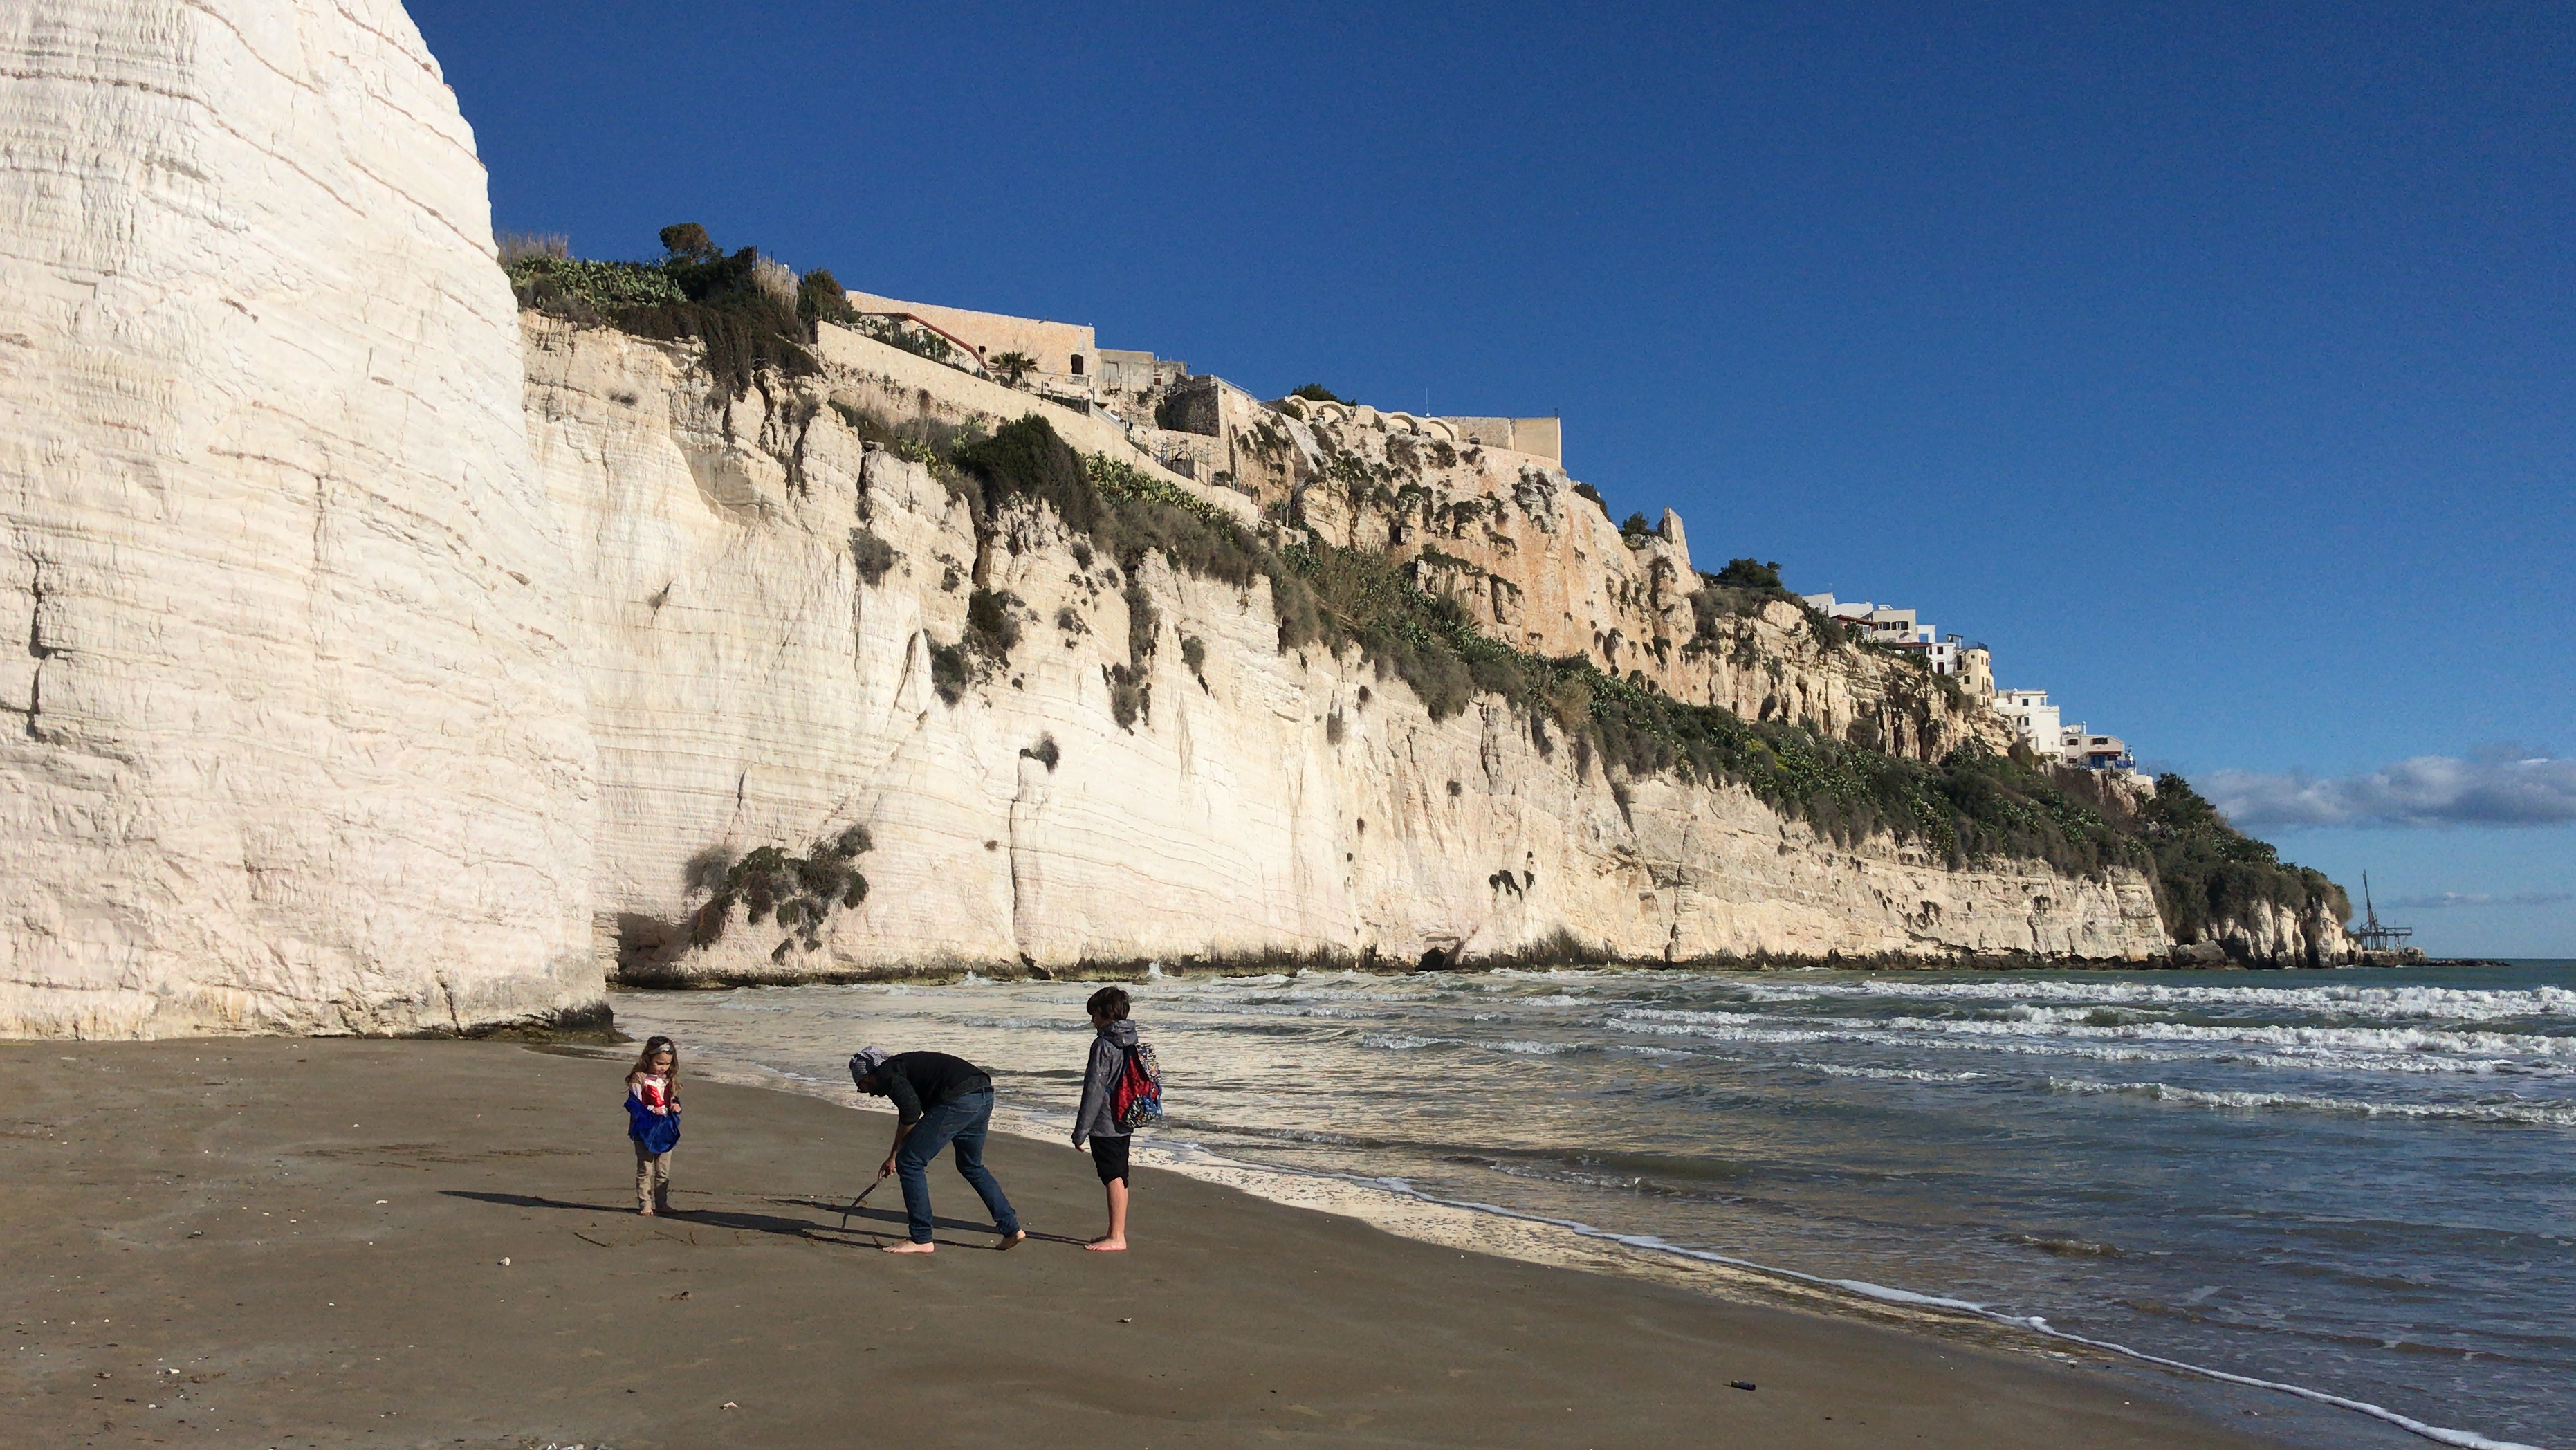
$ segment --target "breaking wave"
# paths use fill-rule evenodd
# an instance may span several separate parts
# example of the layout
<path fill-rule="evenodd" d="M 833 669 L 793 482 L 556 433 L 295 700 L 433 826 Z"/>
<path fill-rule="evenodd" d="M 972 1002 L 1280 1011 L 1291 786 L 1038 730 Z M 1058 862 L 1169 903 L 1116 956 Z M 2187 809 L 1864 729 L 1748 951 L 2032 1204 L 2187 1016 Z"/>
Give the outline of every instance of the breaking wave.
<path fill-rule="evenodd" d="M 2576 1102 L 2557 1100 L 2456 1103 L 2422 1102 L 2387 1103 L 2271 1092 L 2205 1090 L 2154 1082 L 2103 1082 L 2080 1079 L 2049 1078 L 2051 1091 L 2089 1095 L 2125 1095 L 2218 1109 L 2287 1111 L 2368 1117 L 2567 1126 L 2576 1126 Z"/>
<path fill-rule="evenodd" d="M 1992 1074 L 1976 1071 L 1942 1072 L 1919 1069 L 1904 1069 L 1857 1066 L 1811 1061 L 1797 1061 L 1794 1066 L 1832 1076 L 1895 1081 L 1939 1082 L 1962 1082 L 1988 1079 Z"/>
<path fill-rule="evenodd" d="M 2181 1009 L 2233 1006 L 2340 1016 L 2475 1022 L 2538 1016 L 2576 1017 L 2576 990 L 2547 986 L 2524 989 L 2471 989 L 2418 986 L 2233 986 L 2051 980 L 1968 982 L 1920 982 L 1879 980 L 1751 984 L 1745 994 L 1752 1001 L 1781 1003 L 1827 999 L 2048 1002 Z"/>
<path fill-rule="evenodd" d="M 2576 1065 L 2576 1037 L 2403 1027 L 2310 1026 L 2294 1024 L 2218 1024 L 2152 1021 L 2104 1023 L 2085 1020 L 2079 1013 L 2017 1011 L 2004 1018 L 1879 1017 L 1856 1019 L 1824 1019 L 1764 1013 L 1637 1008 L 1617 1011 L 1603 1024 L 1613 1030 L 1763 1041 L 1906 1041 L 1924 1047 L 1946 1038 L 2005 1044 L 2019 1039 L 2186 1046 L 2243 1045 L 2312 1051 L 2322 1049 L 2372 1054 L 2429 1053 L 2476 1059 Z M 2370 1059 L 2361 1056 L 2344 1065 L 2364 1067 Z"/>

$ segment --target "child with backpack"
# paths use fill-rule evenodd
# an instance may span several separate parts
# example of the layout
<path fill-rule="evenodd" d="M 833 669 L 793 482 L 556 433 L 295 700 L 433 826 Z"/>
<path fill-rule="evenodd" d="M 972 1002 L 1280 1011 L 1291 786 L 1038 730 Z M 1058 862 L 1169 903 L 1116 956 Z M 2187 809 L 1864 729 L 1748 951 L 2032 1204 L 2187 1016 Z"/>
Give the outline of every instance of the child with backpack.
<path fill-rule="evenodd" d="M 678 1099 L 676 1046 L 668 1036 L 653 1036 L 646 1043 L 627 1080 L 628 1094 L 625 1101 L 637 1163 L 636 1185 L 639 1214 L 650 1216 L 669 1212 L 670 1159 L 679 1136 L 681 1108 Z"/>
<path fill-rule="evenodd" d="M 1108 1232 L 1084 1245 L 1089 1251 L 1124 1252 L 1129 1196 L 1130 1141 L 1135 1128 L 1160 1121 L 1160 1079 L 1152 1048 L 1141 1043 L 1130 1017 L 1130 996 L 1114 985 L 1095 992 L 1085 1004 L 1096 1033 L 1090 1049 L 1081 1101 L 1071 1138 L 1078 1151 L 1088 1140 L 1107 1199 Z"/>

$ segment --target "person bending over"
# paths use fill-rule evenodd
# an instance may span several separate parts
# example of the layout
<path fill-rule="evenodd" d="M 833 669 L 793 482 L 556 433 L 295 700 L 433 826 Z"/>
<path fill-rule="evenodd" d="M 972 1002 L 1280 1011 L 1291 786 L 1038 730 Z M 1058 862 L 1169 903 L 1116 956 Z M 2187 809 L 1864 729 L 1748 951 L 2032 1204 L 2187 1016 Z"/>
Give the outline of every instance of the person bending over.
<path fill-rule="evenodd" d="M 996 1248 L 1007 1250 L 1027 1238 L 1010 1203 L 981 1159 L 994 1104 L 993 1082 L 987 1073 L 954 1055 L 925 1051 L 891 1055 L 872 1045 L 851 1057 L 849 1068 L 859 1093 L 890 1098 L 900 1119 L 880 1176 L 898 1174 L 908 1216 L 909 1242 L 884 1246 L 888 1253 L 932 1253 L 934 1218 L 925 1170 L 942 1148 L 954 1144 L 957 1170 L 979 1195 L 1003 1238 Z"/>
<path fill-rule="evenodd" d="M 1113 985 L 1096 991 L 1085 1004 L 1096 1034 L 1089 1050 L 1083 1090 L 1073 1129 L 1073 1145 L 1079 1151 L 1088 1139 L 1107 1202 L 1108 1232 L 1084 1245 L 1088 1250 L 1110 1252 L 1125 1251 L 1129 1193 L 1130 1131 L 1119 1122 L 1114 1096 L 1139 1039 L 1130 1017 L 1130 995 Z"/>

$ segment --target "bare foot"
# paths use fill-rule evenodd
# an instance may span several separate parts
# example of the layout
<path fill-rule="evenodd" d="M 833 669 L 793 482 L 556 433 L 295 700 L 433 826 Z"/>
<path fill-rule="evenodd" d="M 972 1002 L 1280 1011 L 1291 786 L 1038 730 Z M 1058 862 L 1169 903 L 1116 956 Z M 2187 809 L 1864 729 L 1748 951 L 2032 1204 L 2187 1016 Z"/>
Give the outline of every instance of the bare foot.
<path fill-rule="evenodd" d="M 881 1251 L 890 1254 L 929 1254 L 935 1252 L 935 1245 L 931 1243 L 920 1243 L 906 1241 L 882 1246 Z"/>
<path fill-rule="evenodd" d="M 1084 1246 L 1087 1251 L 1110 1252 L 1123 1252 L 1128 1248 L 1125 1239 L 1104 1237 L 1087 1242 Z"/>
<path fill-rule="evenodd" d="M 655 1210 L 650 1207 L 642 1207 L 638 1209 L 638 1213 L 643 1216 L 655 1216 Z"/>
<path fill-rule="evenodd" d="M 1028 1235 L 1025 1230 L 1015 1230 L 1009 1235 L 1005 1237 L 995 1246 L 997 1251 L 1006 1251 L 1025 1241 Z"/>

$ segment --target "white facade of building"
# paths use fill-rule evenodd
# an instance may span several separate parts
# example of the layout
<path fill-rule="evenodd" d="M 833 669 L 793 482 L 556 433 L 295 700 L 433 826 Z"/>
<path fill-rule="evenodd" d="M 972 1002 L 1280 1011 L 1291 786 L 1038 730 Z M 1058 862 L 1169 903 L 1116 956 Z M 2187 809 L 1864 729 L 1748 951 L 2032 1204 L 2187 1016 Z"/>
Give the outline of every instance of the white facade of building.
<path fill-rule="evenodd" d="M 1834 595 L 1829 593 L 1800 596 L 1804 602 L 1829 618 L 1839 622 L 1863 622 L 1874 606 L 1867 602 L 1838 603 Z"/>
<path fill-rule="evenodd" d="M 2060 757 L 2066 765 L 2089 769 L 2134 772 L 2136 763 L 2120 737 L 2090 731 L 2088 725 L 2080 723 L 2062 727 L 2060 733 Z"/>
<path fill-rule="evenodd" d="M 1993 709 L 2011 722 L 2018 738 L 2042 756 L 2062 756 L 2064 742 L 2060 708 L 2049 703 L 2045 690 L 2002 690 L 1997 693 Z"/>

